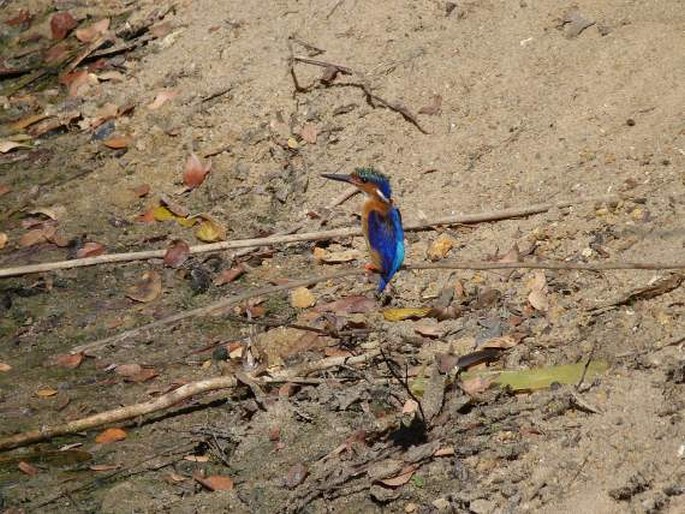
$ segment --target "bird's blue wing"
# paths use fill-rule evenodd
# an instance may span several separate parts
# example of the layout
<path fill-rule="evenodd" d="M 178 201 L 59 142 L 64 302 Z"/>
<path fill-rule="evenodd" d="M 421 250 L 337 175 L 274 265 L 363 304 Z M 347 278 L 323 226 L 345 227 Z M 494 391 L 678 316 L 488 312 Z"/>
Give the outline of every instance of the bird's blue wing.
<path fill-rule="evenodd" d="M 377 211 L 370 211 L 368 218 L 368 239 L 371 250 L 377 252 L 380 258 L 382 269 L 380 270 L 381 274 L 381 279 L 378 288 L 379 292 L 383 290 L 392 277 L 400 267 L 404 258 L 404 234 L 402 226 L 400 211 L 393 207 L 389 212 L 385 215 Z"/>

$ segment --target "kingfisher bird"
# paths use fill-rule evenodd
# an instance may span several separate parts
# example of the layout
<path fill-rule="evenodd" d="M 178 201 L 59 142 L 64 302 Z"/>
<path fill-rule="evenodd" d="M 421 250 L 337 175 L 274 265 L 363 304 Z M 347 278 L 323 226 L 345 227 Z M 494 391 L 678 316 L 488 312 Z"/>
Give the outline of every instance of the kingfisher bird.
<path fill-rule="evenodd" d="M 405 256 L 404 233 L 400 211 L 394 204 L 389 179 L 386 175 L 370 167 L 356 168 L 350 175 L 340 174 L 321 174 L 325 178 L 350 183 L 366 194 L 366 200 L 362 208 L 362 228 L 370 254 L 373 268 L 380 273 L 380 279 L 376 293 L 381 294 L 391 279 L 401 266 Z"/>

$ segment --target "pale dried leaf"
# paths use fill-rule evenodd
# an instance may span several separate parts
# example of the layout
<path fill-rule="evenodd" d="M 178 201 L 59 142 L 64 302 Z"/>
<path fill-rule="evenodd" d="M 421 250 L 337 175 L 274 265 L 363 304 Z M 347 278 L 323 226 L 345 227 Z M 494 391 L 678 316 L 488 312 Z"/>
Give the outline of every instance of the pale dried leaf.
<path fill-rule="evenodd" d="M 316 299 L 314 295 L 310 290 L 305 287 L 299 287 L 292 290 L 290 294 L 290 302 L 292 307 L 299 308 L 305 308 L 312 307 L 316 303 Z"/>
<path fill-rule="evenodd" d="M 85 43 L 89 43 L 94 41 L 107 32 L 110 24 L 109 18 L 105 18 L 94 23 L 87 27 L 81 29 L 77 29 L 75 32 L 77 39 Z"/>
<path fill-rule="evenodd" d="M 161 295 L 162 289 L 162 280 L 160 274 L 154 271 L 148 271 L 142 274 L 141 279 L 127 290 L 127 297 L 138 302 L 147 303 L 155 300 Z"/>
<path fill-rule="evenodd" d="M 177 91 L 169 90 L 163 90 L 157 94 L 154 100 L 146 107 L 151 110 L 156 110 L 163 106 L 167 102 L 175 98 L 179 94 Z"/>
<path fill-rule="evenodd" d="M 447 234 L 444 233 L 439 235 L 431 245 L 427 252 L 427 257 L 432 261 L 437 261 L 446 257 L 449 252 L 457 243 L 456 239 Z"/>
<path fill-rule="evenodd" d="M 18 148 L 30 148 L 30 146 L 26 144 L 10 141 L 5 140 L 0 142 L 0 153 L 6 153 Z"/>

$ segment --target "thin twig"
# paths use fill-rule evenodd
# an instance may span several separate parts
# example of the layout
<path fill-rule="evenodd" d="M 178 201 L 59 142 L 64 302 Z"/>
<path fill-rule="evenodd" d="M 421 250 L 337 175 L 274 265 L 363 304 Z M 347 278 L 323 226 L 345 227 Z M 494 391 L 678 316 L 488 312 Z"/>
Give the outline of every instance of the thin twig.
<path fill-rule="evenodd" d="M 83 431 L 106 425 L 118 423 L 169 408 L 193 396 L 213 390 L 235 388 L 239 382 L 234 376 L 221 376 L 214 378 L 188 383 L 168 393 L 149 401 L 122 407 L 65 423 L 53 425 L 44 425 L 38 429 L 0 438 L 0 451 Z M 254 379 L 255 384 L 281 382 L 287 382 L 292 377 L 302 377 L 313 372 L 325 370 L 345 364 L 349 365 L 369 362 L 379 354 L 380 350 L 372 350 L 364 354 L 350 357 L 342 356 L 332 357 L 313 362 L 308 362 L 294 368 L 275 372 L 269 377 Z"/>
<path fill-rule="evenodd" d="M 544 261 L 536 262 L 500 262 L 464 261 L 460 262 L 450 261 L 435 263 L 408 264 L 405 268 L 411 270 L 440 269 L 457 270 L 455 269 L 483 270 L 506 269 L 545 269 L 599 271 L 614 270 L 670 270 L 685 269 L 685 262 L 667 263 L 632 262 L 577 263 Z"/>
<path fill-rule="evenodd" d="M 340 65 L 334 63 L 302 57 L 297 56 L 293 56 L 293 60 L 297 62 L 318 66 L 325 68 L 335 68 L 338 72 L 349 75 L 353 73 L 352 69 L 346 66 Z"/>
<path fill-rule="evenodd" d="M 407 224 L 405 231 L 418 231 L 440 226 L 489 222 L 521 217 L 542 213 L 554 208 L 561 208 L 581 203 L 617 200 L 617 195 L 593 197 L 573 201 L 539 204 L 521 208 L 512 208 L 499 211 L 450 216 L 427 222 Z M 229 241 L 190 246 L 190 254 L 196 254 L 235 249 L 288 244 L 298 242 L 324 240 L 361 235 L 361 229 L 357 227 L 288 235 L 277 235 L 268 237 Z M 0 278 L 97 265 L 103 264 L 163 258 L 167 249 L 117 253 L 64 261 L 12 267 L 0 270 Z"/>
<path fill-rule="evenodd" d="M 143 332 L 156 329 L 195 317 L 205 316 L 214 312 L 231 306 L 254 297 L 272 294 L 300 287 L 310 286 L 324 281 L 347 277 L 364 273 L 364 269 L 356 269 L 300 280 L 292 281 L 282 285 L 265 287 L 252 290 L 226 298 L 203 307 L 181 312 L 100 340 L 73 347 L 72 353 L 88 352 L 133 337 Z"/>

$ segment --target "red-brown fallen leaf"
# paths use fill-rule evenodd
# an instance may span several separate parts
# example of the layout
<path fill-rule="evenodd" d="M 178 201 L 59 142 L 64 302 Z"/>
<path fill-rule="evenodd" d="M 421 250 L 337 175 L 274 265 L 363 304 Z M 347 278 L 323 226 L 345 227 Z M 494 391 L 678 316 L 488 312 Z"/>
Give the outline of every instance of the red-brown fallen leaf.
<path fill-rule="evenodd" d="M 156 110 L 163 106 L 167 102 L 175 98 L 179 94 L 177 91 L 169 90 L 163 90 L 157 94 L 154 100 L 146 107 L 151 110 Z"/>
<path fill-rule="evenodd" d="M 192 151 L 186 162 L 183 178 L 184 185 L 189 189 L 193 189 L 202 184 L 206 176 L 211 169 L 211 161 L 209 161 L 203 165 L 197 155 Z"/>
<path fill-rule="evenodd" d="M 120 468 L 122 466 L 119 464 L 95 464 L 88 467 L 92 471 L 101 472 L 106 471 L 110 471 L 115 470 Z"/>
<path fill-rule="evenodd" d="M 181 267 L 186 261 L 190 255 L 190 247 L 184 240 L 177 239 L 173 241 L 167 249 L 163 259 L 165 265 L 176 269 Z"/>
<path fill-rule="evenodd" d="M 2 362 L 0 362 L 0 372 L 7 372 L 11 370 L 12 368 L 12 366 L 6 363 Z"/>
<path fill-rule="evenodd" d="M 316 144 L 318 135 L 318 130 L 316 126 L 312 123 L 307 123 L 301 128 L 300 135 L 304 141 L 310 144 Z"/>
<path fill-rule="evenodd" d="M 423 319 L 416 323 L 414 327 L 415 332 L 426 337 L 440 337 L 444 334 L 444 330 L 440 326 L 437 321 L 430 319 Z"/>
<path fill-rule="evenodd" d="M 156 221 L 155 218 L 155 208 L 150 208 L 145 211 L 145 212 L 140 214 L 136 216 L 135 221 L 142 223 L 153 223 Z"/>
<path fill-rule="evenodd" d="M 67 87 L 70 97 L 78 97 L 82 89 L 89 84 L 90 77 L 88 71 L 84 69 L 78 69 L 64 75 L 60 78 L 60 82 Z"/>
<path fill-rule="evenodd" d="M 67 60 L 70 55 L 71 51 L 70 46 L 65 42 L 61 42 L 56 44 L 51 47 L 44 53 L 43 58 L 46 64 L 54 65 L 59 64 Z"/>
<path fill-rule="evenodd" d="M 301 463 L 297 463 L 290 468 L 285 478 L 284 482 L 287 488 L 293 489 L 301 484 L 305 480 L 308 475 L 308 470 L 306 466 Z"/>
<path fill-rule="evenodd" d="M 268 436 L 270 441 L 278 441 L 280 438 L 281 434 L 281 430 L 280 426 L 273 426 L 269 431 L 269 432 Z"/>
<path fill-rule="evenodd" d="M 153 36 L 157 38 L 161 38 L 167 35 L 172 30 L 172 25 L 170 21 L 165 21 L 160 23 L 159 23 L 150 27 L 149 31 Z"/>
<path fill-rule="evenodd" d="M 94 41 L 102 35 L 108 30 L 110 23 L 109 18 L 105 18 L 94 23 L 89 26 L 75 31 L 75 34 L 78 40 L 85 43 L 89 43 Z"/>
<path fill-rule="evenodd" d="M 71 30 L 76 27 L 77 23 L 73 16 L 68 12 L 60 12 L 53 15 L 50 21 L 50 26 L 52 34 L 52 38 L 55 40 L 63 40 Z"/>
<path fill-rule="evenodd" d="M 151 189 L 150 185 L 146 183 L 143 183 L 131 189 L 136 196 L 140 198 L 144 197 L 148 195 Z"/>
<path fill-rule="evenodd" d="M 56 367 L 68 369 L 75 369 L 79 367 L 82 362 L 84 358 L 84 353 L 76 353 L 74 354 L 59 354 L 52 357 L 49 361 L 49 365 Z"/>
<path fill-rule="evenodd" d="M 388 487 L 393 487 L 391 488 L 399 487 L 407 483 L 411 478 L 418 467 L 418 464 L 410 464 L 412 465 L 405 466 L 397 476 L 378 480 L 382 484 Z"/>
<path fill-rule="evenodd" d="M 137 383 L 142 383 L 150 380 L 159 376 L 159 373 L 153 368 L 146 367 L 141 369 L 138 373 L 125 377 L 125 381 Z"/>
<path fill-rule="evenodd" d="M 5 184 L 0 184 L 0 197 L 12 191 L 12 188 L 9 186 Z"/>
<path fill-rule="evenodd" d="M 167 195 L 161 193 L 160 198 L 160 202 L 162 206 L 164 206 L 174 215 L 181 218 L 185 218 L 189 216 L 190 212 L 188 208 L 173 199 Z"/>
<path fill-rule="evenodd" d="M 138 302 L 147 303 L 153 301 L 159 297 L 162 291 L 162 280 L 160 274 L 154 271 L 149 271 L 144 273 L 136 284 L 128 288 L 126 296 L 131 299 Z"/>
<path fill-rule="evenodd" d="M 111 428 L 108 428 L 103 431 L 95 438 L 95 442 L 102 444 L 108 444 L 114 442 L 123 440 L 127 438 L 127 432 L 120 428 L 115 427 Z"/>
<path fill-rule="evenodd" d="M 119 375 L 124 377 L 128 377 L 133 376 L 141 372 L 143 368 L 140 364 L 134 363 L 129 364 L 123 364 L 116 367 L 115 372 Z"/>
<path fill-rule="evenodd" d="M 314 308 L 314 311 L 319 312 L 334 312 L 339 314 L 356 313 L 364 313 L 372 311 L 376 309 L 377 305 L 375 301 L 362 295 L 352 295 L 336 301 L 320 305 Z"/>
<path fill-rule="evenodd" d="M 231 282 L 235 280 L 244 274 L 247 270 L 244 265 L 241 263 L 227 270 L 220 272 L 213 282 L 215 286 L 221 286 Z"/>
<path fill-rule="evenodd" d="M 111 149 L 122 149 L 126 148 L 132 144 L 133 140 L 132 136 L 126 135 L 114 135 L 102 142 L 107 147 Z"/>
<path fill-rule="evenodd" d="M 27 9 L 20 9 L 18 13 L 5 21 L 4 23 L 10 26 L 14 27 L 23 26 L 22 29 L 26 30 L 32 21 L 33 17 Z"/>
<path fill-rule="evenodd" d="M 195 474 L 194 479 L 204 487 L 211 491 L 231 491 L 234 487 L 234 482 L 230 477 L 218 475 L 212 475 L 205 477 Z"/>
<path fill-rule="evenodd" d="M 44 228 L 37 228 L 29 231 L 22 236 L 19 241 L 19 245 L 22 247 L 26 247 L 35 245 L 41 243 L 47 242 L 46 232 Z"/>
<path fill-rule="evenodd" d="M 93 257 L 101 255 L 105 253 L 106 249 L 102 244 L 95 242 L 86 242 L 76 253 L 76 258 L 80 258 Z"/>
<path fill-rule="evenodd" d="M 419 109 L 418 113 L 421 114 L 434 115 L 439 114 L 442 103 L 443 98 L 439 95 L 434 95 L 430 104 Z"/>
<path fill-rule="evenodd" d="M 26 475 L 33 476 L 37 475 L 39 473 L 39 469 L 28 463 L 24 461 L 20 461 L 17 466 L 19 470 L 26 474 Z"/>

